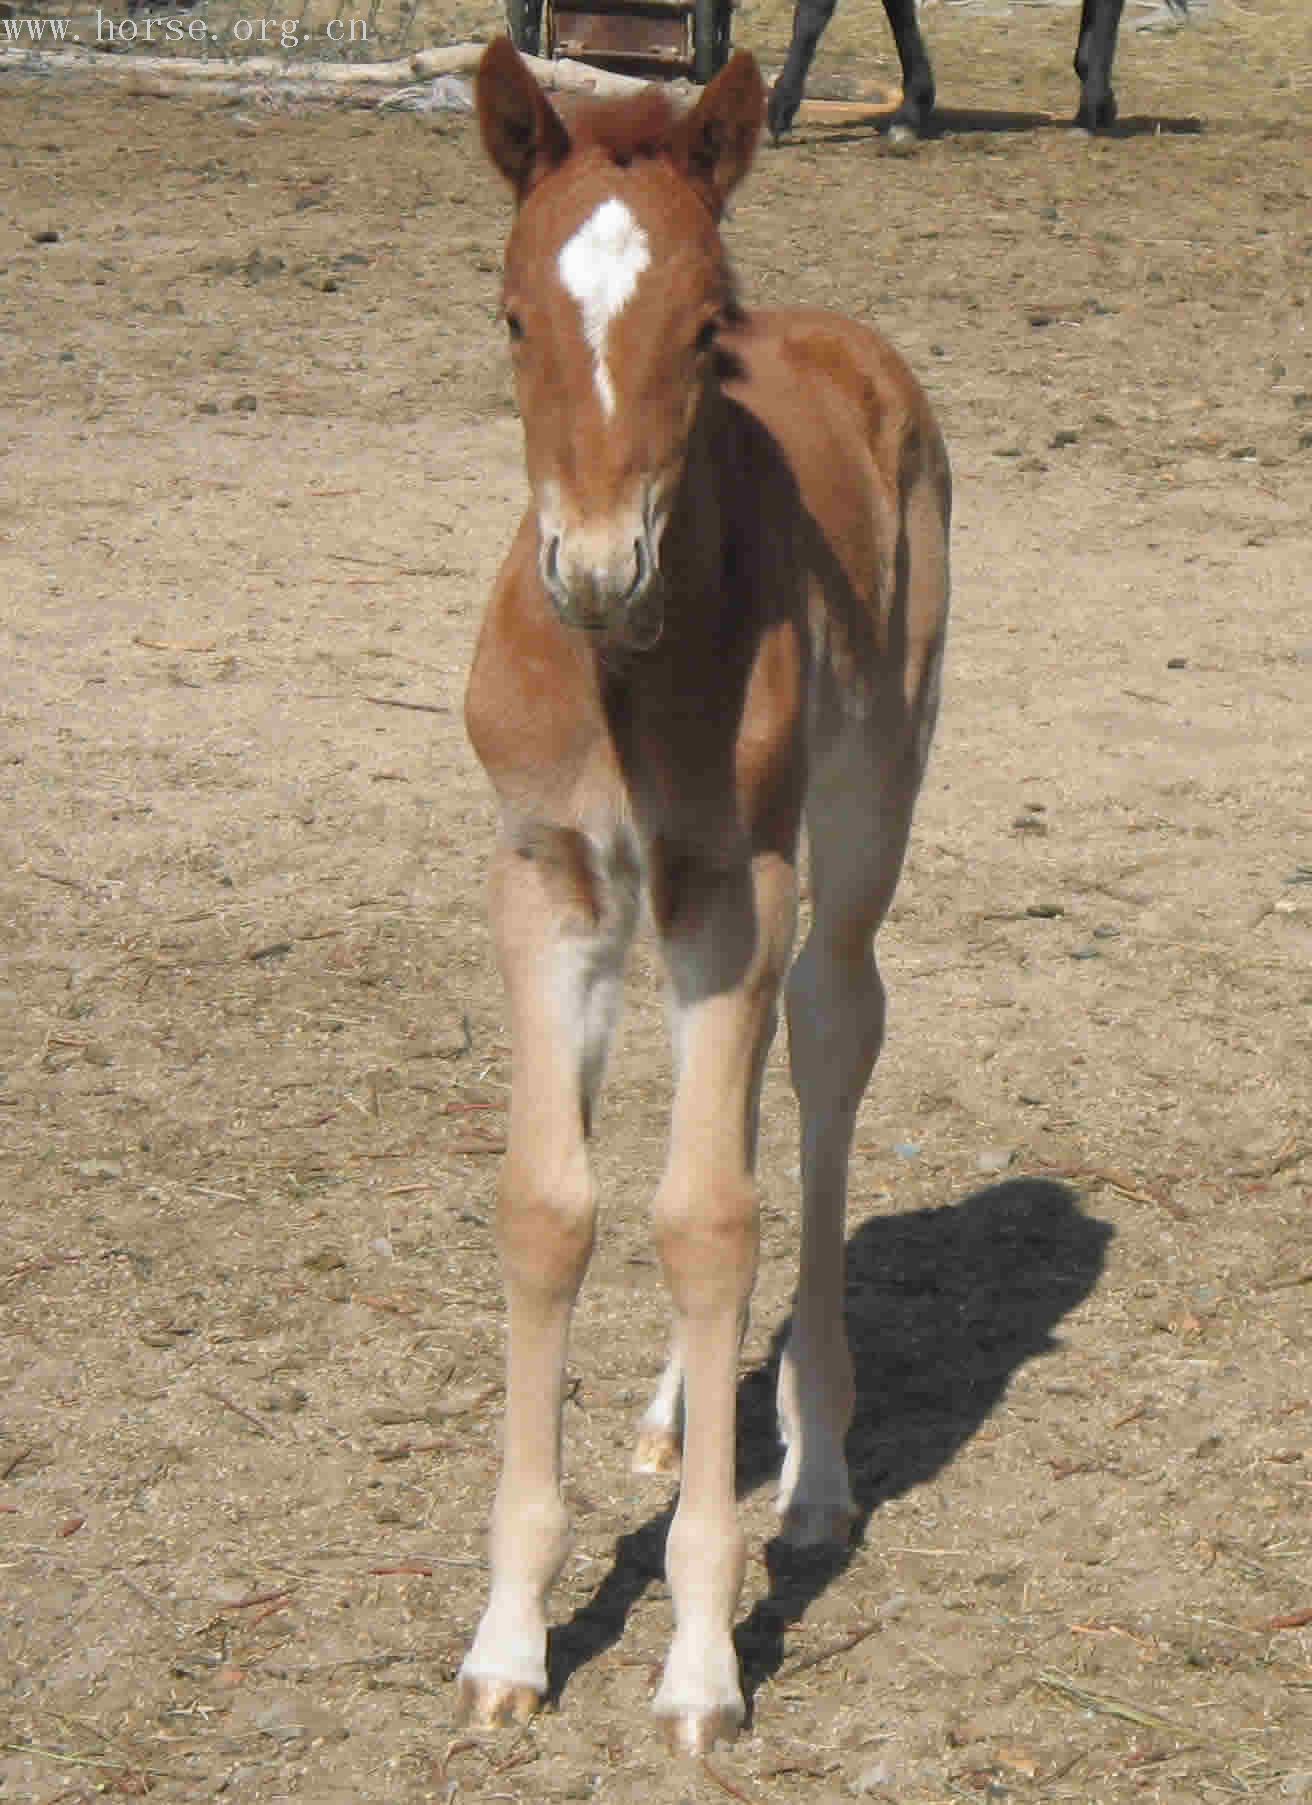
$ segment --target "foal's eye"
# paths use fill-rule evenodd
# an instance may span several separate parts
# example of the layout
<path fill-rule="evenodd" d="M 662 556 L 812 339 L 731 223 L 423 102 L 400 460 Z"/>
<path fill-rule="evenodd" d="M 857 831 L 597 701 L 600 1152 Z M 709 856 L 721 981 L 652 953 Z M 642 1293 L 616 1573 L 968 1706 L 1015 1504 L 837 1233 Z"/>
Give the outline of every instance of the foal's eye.
<path fill-rule="evenodd" d="M 718 329 L 718 320 L 712 319 L 702 324 L 695 338 L 695 348 L 698 353 L 703 353 L 711 349 L 715 341 Z"/>
<path fill-rule="evenodd" d="M 512 343 L 519 343 L 524 337 L 524 328 L 518 315 L 514 313 L 508 313 L 505 318 L 509 337 Z"/>

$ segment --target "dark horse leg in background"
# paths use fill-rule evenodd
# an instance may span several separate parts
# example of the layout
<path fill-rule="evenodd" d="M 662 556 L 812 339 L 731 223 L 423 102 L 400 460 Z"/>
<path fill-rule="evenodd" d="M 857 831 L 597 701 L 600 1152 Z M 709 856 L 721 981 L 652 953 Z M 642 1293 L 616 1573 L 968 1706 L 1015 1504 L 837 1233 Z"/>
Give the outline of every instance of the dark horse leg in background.
<path fill-rule="evenodd" d="M 928 123 L 936 97 L 932 68 L 918 22 L 915 0 L 882 0 L 901 62 L 903 99 L 889 126 L 920 135 Z M 806 79 L 821 37 L 834 12 L 837 0 L 797 0 L 792 38 L 785 66 L 771 93 L 768 106 L 768 123 L 772 136 L 777 139 L 790 129 L 803 97 Z"/>
<path fill-rule="evenodd" d="M 1116 120 L 1117 108 L 1111 84 L 1111 74 L 1124 0 L 1083 0 L 1080 26 L 1074 65 L 1081 84 L 1081 100 L 1074 124 L 1089 130 L 1110 126 Z"/>
<path fill-rule="evenodd" d="M 1117 107 L 1111 86 L 1111 72 L 1124 0 L 1083 0 L 1075 67 L 1081 82 L 1081 99 L 1074 124 L 1092 130 L 1114 123 Z M 901 64 L 903 99 L 889 126 L 894 133 L 922 135 L 929 123 L 936 95 L 932 68 L 918 22 L 915 0 L 883 0 Z M 769 98 L 769 128 L 776 140 L 789 130 L 803 98 L 805 82 L 819 42 L 838 0 L 797 0 L 792 40 L 785 66 Z"/>

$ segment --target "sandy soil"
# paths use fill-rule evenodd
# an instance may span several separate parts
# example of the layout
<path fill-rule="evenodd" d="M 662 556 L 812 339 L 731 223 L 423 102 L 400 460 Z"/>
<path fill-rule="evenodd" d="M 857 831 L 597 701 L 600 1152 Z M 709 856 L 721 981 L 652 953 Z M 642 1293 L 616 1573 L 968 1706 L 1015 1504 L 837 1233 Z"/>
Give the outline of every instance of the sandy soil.
<path fill-rule="evenodd" d="M 701 1767 L 671 1765 L 645 1711 L 670 1619 L 659 1563 L 668 1492 L 627 1472 L 631 1427 L 659 1363 L 665 1310 L 645 1223 L 668 1095 L 661 1008 L 645 948 L 600 1129 L 606 1231 L 580 1311 L 567 1443 L 578 1548 L 558 1590 L 554 1709 L 525 1732 L 473 1737 L 453 1726 L 451 1679 L 478 1609 L 498 1431 L 500 1306 L 489 1224 L 508 1060 L 481 909 L 492 811 L 460 729 L 459 698 L 479 609 L 524 495 L 495 295 L 507 209 L 465 120 L 126 99 L 104 87 L 4 78 L 4 388 L 0 970 L 0 1799 L 51 1805 L 102 1796 L 314 1802 L 455 1800 L 1156 1801 L 1312 1797 L 1312 1361 L 1309 1344 L 1312 628 L 1306 606 L 1312 478 L 1307 22 L 1297 0 L 1221 1 L 1187 34 L 1126 37 L 1118 71 L 1125 133 L 1096 143 L 1043 123 L 1074 108 L 1069 13 L 928 14 L 951 132 L 903 157 L 862 131 L 812 129 L 762 158 L 729 230 L 749 298 L 817 302 L 878 320 L 924 374 L 953 445 L 959 495 L 955 644 L 939 749 L 885 954 L 891 1041 L 858 1137 L 850 1233 L 862 1535 L 849 1557 L 803 1561 L 773 1548 L 769 1361 L 788 1308 L 795 1218 L 794 1114 L 777 1054 L 763 1142 L 766 1258 L 741 1382 L 743 1503 L 753 1551 L 740 1642 L 754 1713 L 741 1743 Z M 816 78 L 887 80 L 891 55 L 876 8 L 847 0 Z M 789 27 L 783 0 L 755 0 L 737 36 L 777 64 Z"/>

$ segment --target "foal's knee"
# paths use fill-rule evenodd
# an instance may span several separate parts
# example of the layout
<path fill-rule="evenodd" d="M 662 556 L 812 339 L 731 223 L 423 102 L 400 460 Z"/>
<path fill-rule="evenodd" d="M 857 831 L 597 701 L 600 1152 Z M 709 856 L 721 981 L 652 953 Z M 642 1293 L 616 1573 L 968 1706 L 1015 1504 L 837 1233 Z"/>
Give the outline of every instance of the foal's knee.
<path fill-rule="evenodd" d="M 549 1181 L 538 1175 L 508 1173 L 502 1185 L 497 1206 L 497 1240 L 508 1279 L 546 1296 L 575 1295 L 592 1252 L 595 1233 L 596 1207 L 592 1182 L 585 1168 L 578 1173 L 559 1176 Z"/>
<path fill-rule="evenodd" d="M 723 1307 L 742 1308 L 747 1302 L 755 1275 L 759 1238 L 759 1204 L 754 1186 L 747 1180 L 712 1179 L 693 1189 L 667 1188 L 656 1198 L 655 1231 L 657 1249 L 676 1307 L 687 1315 L 707 1315 Z"/>

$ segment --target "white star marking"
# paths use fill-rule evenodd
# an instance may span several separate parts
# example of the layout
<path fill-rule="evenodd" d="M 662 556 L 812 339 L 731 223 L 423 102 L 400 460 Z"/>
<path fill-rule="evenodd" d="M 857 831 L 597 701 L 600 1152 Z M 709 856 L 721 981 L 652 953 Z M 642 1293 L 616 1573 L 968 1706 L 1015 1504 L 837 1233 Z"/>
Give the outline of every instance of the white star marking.
<path fill-rule="evenodd" d="M 648 237 L 623 201 L 613 197 L 604 202 L 570 238 L 559 254 L 557 270 L 563 286 L 580 307 L 585 337 L 594 354 L 594 379 L 604 413 L 610 418 L 615 412 L 615 394 L 606 354 L 610 326 L 631 299 L 639 278 L 651 263 Z"/>

